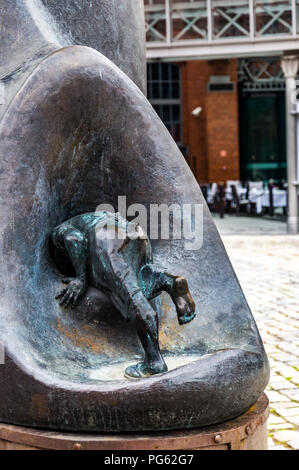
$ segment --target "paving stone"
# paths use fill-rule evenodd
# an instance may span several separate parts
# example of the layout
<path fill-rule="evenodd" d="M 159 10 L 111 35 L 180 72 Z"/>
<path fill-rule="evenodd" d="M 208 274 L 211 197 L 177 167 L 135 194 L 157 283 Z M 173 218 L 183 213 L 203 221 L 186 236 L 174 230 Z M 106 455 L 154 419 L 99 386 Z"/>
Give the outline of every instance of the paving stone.
<path fill-rule="evenodd" d="M 295 427 L 296 426 L 292 423 L 285 422 L 285 423 L 278 424 L 274 425 L 269 425 L 268 427 L 268 431 L 272 433 L 277 431 L 284 430 L 293 430 Z"/>
<path fill-rule="evenodd" d="M 271 371 L 270 380 L 271 385 L 273 382 L 273 384 L 283 382 L 281 381 L 286 381 L 286 379 L 280 375 L 276 373 L 273 371 Z"/>
<path fill-rule="evenodd" d="M 289 360 L 288 363 L 289 365 L 293 366 L 298 367 L 299 359 L 299 357 L 298 359 L 296 355 L 296 359 Z"/>
<path fill-rule="evenodd" d="M 291 420 L 291 417 L 294 416 L 299 416 L 299 406 L 292 408 L 279 408 L 279 411 L 276 409 L 278 413 L 284 417 L 288 420 Z"/>
<path fill-rule="evenodd" d="M 290 416 L 288 417 L 288 421 L 295 425 L 299 427 L 299 414 L 295 416 Z"/>
<path fill-rule="evenodd" d="M 275 447 L 270 450 L 274 450 L 277 451 L 284 450 L 291 450 L 286 447 L 280 445 L 276 445 Z"/>
<path fill-rule="evenodd" d="M 283 394 L 288 397 L 292 400 L 297 400 L 295 401 L 299 402 L 299 388 L 296 389 L 298 390 L 286 390 L 282 391 Z"/>
<path fill-rule="evenodd" d="M 276 444 L 274 442 L 272 438 L 268 438 L 268 447 L 269 451 L 271 448 L 271 450 L 275 448 Z"/>
<path fill-rule="evenodd" d="M 290 390 L 297 390 L 298 388 L 297 386 L 286 380 L 278 382 L 272 382 L 272 380 L 270 380 L 270 384 L 273 389 L 277 391 L 281 390 L 282 391 L 287 395 L 288 395 L 287 391 Z"/>
<path fill-rule="evenodd" d="M 281 442 L 285 442 L 291 447 L 295 450 L 299 450 L 299 433 L 294 430 L 295 431 L 289 430 L 285 430 L 281 431 L 278 431 L 274 433 L 273 438 L 278 441 Z"/>
<path fill-rule="evenodd" d="M 299 381 L 299 375 L 297 371 L 292 367 L 287 366 L 283 364 L 281 364 L 278 369 L 282 376 L 287 377 L 294 379 L 298 379 Z"/>
<path fill-rule="evenodd" d="M 283 395 L 276 391 L 275 391 L 266 392 L 270 402 L 270 407 L 271 405 L 271 404 L 285 402 L 289 402 L 289 398 L 287 396 Z"/>
<path fill-rule="evenodd" d="M 281 424 L 285 424 L 286 422 L 283 417 L 274 415 L 275 414 L 271 413 L 270 414 L 268 421 L 268 427 L 270 427 L 272 425 Z"/>
<path fill-rule="evenodd" d="M 226 247 L 256 321 L 268 355 L 271 369 L 271 375 L 267 394 L 270 400 L 270 408 L 280 416 L 270 415 L 268 426 L 269 432 L 274 433 L 274 440 L 269 438 L 269 450 L 278 450 L 299 449 L 299 369 L 299 344 L 299 285 L 298 266 L 299 236 L 276 236 L 260 235 L 262 231 L 263 221 L 251 221 L 251 234 L 255 224 L 256 236 L 240 235 L 223 237 Z M 225 227 L 226 233 L 234 233 L 241 221 L 227 219 Z M 246 218 L 241 222 L 246 225 Z M 284 441 L 288 444 L 280 444 Z"/>
<path fill-rule="evenodd" d="M 279 410 L 283 410 L 293 408 L 297 408 L 299 403 L 291 401 L 288 401 L 286 402 L 275 403 L 275 408 L 279 414 L 281 414 Z M 273 408 L 273 406 L 270 407 Z M 268 393 L 267 394 L 268 396 Z"/>
<path fill-rule="evenodd" d="M 269 354 L 276 359 L 277 358 L 284 363 L 286 363 L 289 365 L 291 365 L 291 361 L 293 360 L 295 353 L 293 355 L 289 353 L 287 354 L 283 352 L 285 351 L 280 351 L 270 352 L 268 348 L 267 350 L 268 354 Z"/>

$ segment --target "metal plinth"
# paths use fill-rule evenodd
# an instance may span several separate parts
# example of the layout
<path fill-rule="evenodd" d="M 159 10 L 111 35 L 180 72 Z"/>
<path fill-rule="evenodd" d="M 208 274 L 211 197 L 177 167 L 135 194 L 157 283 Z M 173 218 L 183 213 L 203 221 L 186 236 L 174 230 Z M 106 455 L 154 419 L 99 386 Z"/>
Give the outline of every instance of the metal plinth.
<path fill-rule="evenodd" d="M 248 412 L 234 420 L 222 424 L 201 429 L 182 431 L 140 434 L 115 435 L 95 434 L 83 434 L 61 433 L 25 428 L 0 423 L 0 450 L 109 450 L 113 451 L 120 450 L 226 450 L 267 450 L 267 421 L 269 414 L 269 402 L 267 397 L 264 393 L 257 402 Z"/>

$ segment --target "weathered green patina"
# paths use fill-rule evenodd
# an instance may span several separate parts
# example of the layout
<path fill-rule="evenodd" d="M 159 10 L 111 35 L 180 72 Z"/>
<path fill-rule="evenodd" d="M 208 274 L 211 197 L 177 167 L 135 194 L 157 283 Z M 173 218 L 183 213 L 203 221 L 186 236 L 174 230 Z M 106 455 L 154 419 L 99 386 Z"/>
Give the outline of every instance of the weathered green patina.
<path fill-rule="evenodd" d="M 62 281 L 68 285 L 55 297 L 60 299 L 60 305 L 71 306 L 76 306 L 87 290 L 89 284 L 105 293 L 114 305 L 122 314 L 126 320 L 134 323 L 136 331 L 145 352 L 144 360 L 126 369 L 126 377 L 139 378 L 166 372 L 168 368 L 161 354 L 159 344 L 159 316 L 150 302 L 156 298 L 164 291 L 170 295 L 175 305 L 180 325 L 187 324 L 195 318 L 195 304 L 191 296 L 186 279 L 180 276 L 173 276 L 153 263 L 153 254 L 150 240 L 140 226 L 129 222 L 117 214 L 102 211 L 77 216 L 57 227 L 52 234 L 55 258 L 63 271 L 67 269 L 68 261 L 75 270 L 75 278 L 67 278 Z"/>

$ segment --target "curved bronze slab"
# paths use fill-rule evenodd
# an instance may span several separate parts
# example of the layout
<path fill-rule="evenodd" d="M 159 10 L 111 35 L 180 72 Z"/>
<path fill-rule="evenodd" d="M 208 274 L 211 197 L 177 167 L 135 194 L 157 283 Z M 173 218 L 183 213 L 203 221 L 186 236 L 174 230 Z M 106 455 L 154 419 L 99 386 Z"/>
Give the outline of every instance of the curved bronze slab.
<path fill-rule="evenodd" d="M 106 434 L 86 434 L 53 432 L 0 424 L 0 450 L 32 450 L 42 449 L 47 450 L 137 450 L 205 450 L 267 450 L 267 428 L 265 428 L 269 414 L 269 402 L 266 395 L 262 394 L 254 406 L 244 414 L 234 420 L 215 426 L 202 429 L 153 433 L 143 433 L 137 434 L 133 433 L 116 435 Z"/>
<path fill-rule="evenodd" d="M 257 328 L 196 181 L 170 135 L 140 90 L 113 64 L 101 54 L 87 47 L 72 46 L 57 51 L 44 60 L 30 76 L 11 104 L 0 125 L 1 179 L 1 215 L 0 332 L 6 346 L 6 364 L 0 367 L 0 421 L 22 425 L 71 430 L 117 432 L 188 428 L 212 424 L 230 419 L 245 412 L 258 398 L 266 386 L 269 375 L 269 366 Z M 198 307 L 196 320 L 183 327 L 177 326 L 175 310 L 166 295 L 163 299 L 163 315 L 161 331 L 161 344 L 165 357 L 199 356 L 197 360 L 162 375 L 139 381 L 99 381 L 91 379 L 88 372 L 119 361 L 133 361 L 140 350 L 130 327 L 122 323 L 105 298 L 100 302 L 105 306 L 98 310 L 98 294 L 91 290 L 79 310 L 66 312 L 58 306 L 55 296 L 61 284 L 49 254 L 48 236 L 58 223 L 75 215 L 93 210 L 100 202 L 112 203 L 116 208 L 118 195 L 126 195 L 128 203 L 144 203 L 147 207 L 152 203 L 198 203 L 204 205 L 204 241 L 201 250 L 185 252 L 182 240 L 153 242 L 155 257 L 173 272 L 178 272 L 190 281 L 190 288 Z"/>
<path fill-rule="evenodd" d="M 4 83 L 4 100 L 0 104 L 0 121 L 12 99 L 33 70 L 47 55 L 63 47 L 71 45 L 83 45 L 91 47 L 99 51 L 111 60 L 135 82 L 145 94 L 146 90 L 146 71 L 144 9 L 142 1 L 130 0 L 123 0 L 115 2 L 110 0 L 99 0 L 86 2 L 86 0 L 66 0 L 62 2 L 55 0 L 0 0 L 1 23 L 0 34 L 0 85 Z"/>

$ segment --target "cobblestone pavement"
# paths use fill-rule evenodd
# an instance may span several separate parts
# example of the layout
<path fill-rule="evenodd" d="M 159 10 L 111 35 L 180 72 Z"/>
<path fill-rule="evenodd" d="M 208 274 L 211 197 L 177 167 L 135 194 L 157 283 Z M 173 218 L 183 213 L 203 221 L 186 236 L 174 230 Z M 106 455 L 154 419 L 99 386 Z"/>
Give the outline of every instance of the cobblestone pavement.
<path fill-rule="evenodd" d="M 223 236 L 228 235 L 287 235 L 287 228 L 286 224 L 283 220 L 276 218 L 254 217 L 250 217 L 241 215 L 235 216 L 225 214 L 225 216 L 222 220 L 219 215 L 214 215 L 214 219 L 218 228 L 220 232 Z"/>
<path fill-rule="evenodd" d="M 299 449 L 299 257 L 299 236 L 275 235 L 270 236 L 266 235 L 251 236 L 235 235 L 231 236 L 223 236 L 223 240 L 257 323 L 269 357 L 271 368 L 271 377 L 267 392 L 270 402 L 270 415 L 268 427 L 269 439 L 269 449 L 273 450 L 292 449 Z"/>

